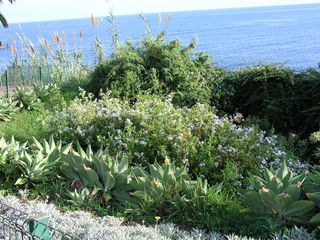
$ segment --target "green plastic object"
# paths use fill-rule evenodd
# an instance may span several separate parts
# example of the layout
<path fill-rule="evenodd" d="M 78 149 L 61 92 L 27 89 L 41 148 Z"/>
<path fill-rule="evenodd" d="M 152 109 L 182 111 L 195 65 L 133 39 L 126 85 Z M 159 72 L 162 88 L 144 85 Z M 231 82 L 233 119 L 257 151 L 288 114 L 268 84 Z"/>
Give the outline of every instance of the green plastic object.
<path fill-rule="evenodd" d="M 29 230 L 32 234 L 32 240 L 50 240 L 50 230 L 48 226 L 49 224 L 49 217 L 46 215 L 37 215 L 39 216 L 30 217 L 29 222 Z"/>

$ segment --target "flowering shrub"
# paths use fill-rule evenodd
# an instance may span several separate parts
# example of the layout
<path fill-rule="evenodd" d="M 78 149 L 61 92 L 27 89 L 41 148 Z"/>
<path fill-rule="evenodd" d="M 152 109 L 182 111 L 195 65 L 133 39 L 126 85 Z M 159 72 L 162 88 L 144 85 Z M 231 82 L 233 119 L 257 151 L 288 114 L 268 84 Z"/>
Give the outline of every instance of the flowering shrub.
<path fill-rule="evenodd" d="M 148 97 L 138 98 L 137 102 L 132 105 L 128 102 L 113 98 L 106 94 L 100 100 L 94 99 L 83 91 L 78 99 L 71 102 L 70 106 L 48 118 L 48 131 L 55 134 L 65 142 L 78 140 L 82 145 L 91 144 L 95 149 L 102 145 L 108 147 L 111 152 L 125 151 L 131 155 L 133 163 L 145 165 L 154 161 L 163 162 L 167 157 L 180 165 L 187 165 L 192 174 L 205 176 L 210 182 L 221 181 L 222 177 L 221 171 L 225 169 L 228 162 L 234 163 L 238 171 L 238 180 L 242 179 L 248 172 L 255 173 L 267 166 L 277 167 L 284 160 L 288 160 L 288 165 L 296 171 L 307 167 L 300 163 L 292 154 L 288 153 L 278 144 L 276 136 L 266 136 L 266 132 L 261 132 L 252 127 L 243 127 L 233 124 L 230 119 L 218 117 L 213 108 L 202 104 L 197 104 L 190 108 L 175 108 L 169 99 L 164 101 L 157 97 Z"/>

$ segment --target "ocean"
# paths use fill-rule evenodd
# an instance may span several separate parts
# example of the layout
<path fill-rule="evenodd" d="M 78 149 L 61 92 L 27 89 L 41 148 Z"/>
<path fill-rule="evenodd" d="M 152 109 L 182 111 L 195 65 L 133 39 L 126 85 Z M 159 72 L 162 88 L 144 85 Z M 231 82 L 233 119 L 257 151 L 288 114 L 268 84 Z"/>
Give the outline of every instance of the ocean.
<path fill-rule="evenodd" d="M 165 29 L 168 40 L 178 39 L 187 46 L 194 37 L 197 41 L 196 51 L 204 51 L 213 56 L 215 64 L 232 69 L 240 67 L 265 63 L 271 63 L 284 64 L 297 70 L 306 69 L 310 67 L 317 67 L 320 60 L 320 4 L 309 4 L 307 5 L 299 5 L 234 9 L 212 10 L 181 12 L 161 13 L 163 23 L 159 23 L 158 14 L 146 14 L 153 36 Z M 76 45 L 83 48 L 84 56 L 84 61 L 92 66 L 94 53 L 94 40 L 97 36 L 103 43 L 107 53 L 111 53 L 112 27 L 105 17 L 101 17 L 100 27 L 93 29 L 90 19 L 83 19 L 11 24 L 9 29 L 0 29 L 0 39 L 5 45 L 12 41 L 19 42 L 16 32 L 32 40 L 37 49 L 39 45 L 39 38 L 43 37 L 51 42 L 51 38 L 54 32 L 65 33 L 69 42 L 70 46 Z M 146 33 L 145 24 L 139 15 L 116 16 L 117 24 L 121 41 L 129 40 L 135 43 L 141 39 Z M 0 49 L 0 69 L 3 69 L 11 63 L 11 53 L 6 49 Z M 166 23 L 166 16 L 171 16 L 170 24 Z M 83 34 L 83 38 L 78 37 L 81 30 Z"/>

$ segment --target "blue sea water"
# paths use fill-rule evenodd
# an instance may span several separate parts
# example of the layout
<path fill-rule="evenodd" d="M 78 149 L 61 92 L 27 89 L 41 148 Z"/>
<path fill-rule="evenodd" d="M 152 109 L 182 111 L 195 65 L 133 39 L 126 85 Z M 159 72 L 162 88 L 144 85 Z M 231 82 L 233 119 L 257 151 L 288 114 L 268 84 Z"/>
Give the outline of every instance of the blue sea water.
<path fill-rule="evenodd" d="M 298 70 L 314 67 L 320 62 L 320 4 L 310 4 L 306 5 L 298 5 L 271 7 L 213 10 L 166 13 L 161 13 L 163 20 L 161 25 L 158 20 L 158 14 L 145 14 L 150 24 L 152 33 L 155 35 L 162 30 L 166 30 L 168 40 L 177 38 L 187 45 L 195 37 L 197 41 L 197 51 L 205 51 L 214 57 L 216 64 L 233 69 L 239 67 L 264 63 L 281 63 Z M 94 39 L 98 36 L 106 48 L 106 52 L 110 53 L 112 33 L 111 27 L 106 18 L 101 18 L 101 23 L 99 29 L 92 29 L 91 19 L 83 19 L 28 23 L 12 24 L 9 29 L 0 31 L 0 39 L 5 44 L 9 43 L 10 38 L 18 43 L 17 33 L 31 39 L 39 48 L 39 38 L 43 37 L 51 42 L 52 35 L 56 32 L 60 34 L 64 31 L 71 46 L 83 47 L 85 62 L 93 65 L 94 47 Z M 140 16 L 134 15 L 116 17 L 121 41 L 129 40 L 136 42 L 146 34 L 145 25 Z M 5 49 L 0 49 L 0 69 L 8 65 L 11 59 L 11 52 Z M 171 22 L 166 26 L 166 16 L 171 16 Z M 83 38 L 79 38 L 79 31 L 83 31 Z M 76 32 L 76 38 L 72 35 Z"/>

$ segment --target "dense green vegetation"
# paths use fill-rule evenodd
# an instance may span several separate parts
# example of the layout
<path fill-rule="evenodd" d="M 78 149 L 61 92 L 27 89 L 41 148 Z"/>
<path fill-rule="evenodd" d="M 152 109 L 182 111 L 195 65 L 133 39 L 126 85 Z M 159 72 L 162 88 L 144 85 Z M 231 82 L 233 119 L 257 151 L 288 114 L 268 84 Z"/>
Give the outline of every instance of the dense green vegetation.
<path fill-rule="evenodd" d="M 0 168 L 1 188 L 3 193 L 15 193 L 20 189 L 29 189 L 27 198 L 46 196 L 60 207 L 67 209 L 86 209 L 101 214 L 113 214 L 135 222 L 145 221 L 151 223 L 172 222 L 186 229 L 195 227 L 227 234 L 233 233 L 265 238 L 276 232 L 292 228 L 296 225 L 304 227 L 309 232 L 316 231 L 319 225 L 319 196 L 320 188 L 317 162 L 319 158 L 320 96 L 320 72 L 314 69 L 297 72 L 284 66 L 266 65 L 249 67 L 232 71 L 216 67 L 205 53 L 194 53 L 194 43 L 184 48 L 179 41 L 166 41 L 163 33 L 155 38 L 147 37 L 136 45 L 129 43 L 119 46 L 111 56 L 100 60 L 88 77 L 82 71 L 87 68 L 75 60 L 71 76 L 64 76 L 58 65 L 54 67 L 56 83 L 17 88 L 12 101 L 0 100 L 1 121 L 0 132 L 3 137 L 0 142 Z"/>

